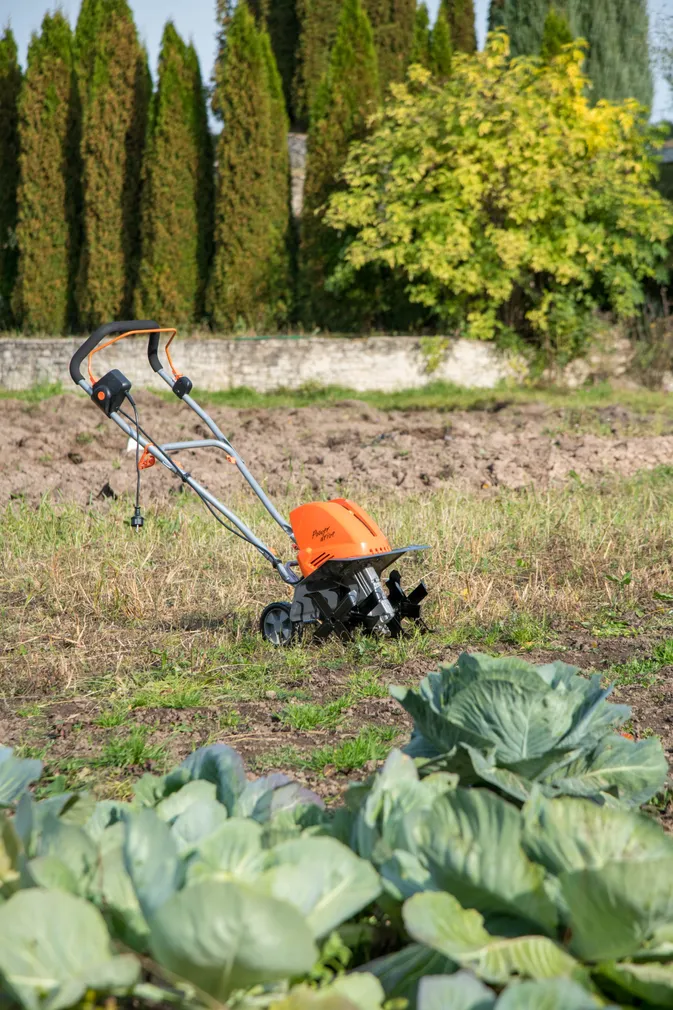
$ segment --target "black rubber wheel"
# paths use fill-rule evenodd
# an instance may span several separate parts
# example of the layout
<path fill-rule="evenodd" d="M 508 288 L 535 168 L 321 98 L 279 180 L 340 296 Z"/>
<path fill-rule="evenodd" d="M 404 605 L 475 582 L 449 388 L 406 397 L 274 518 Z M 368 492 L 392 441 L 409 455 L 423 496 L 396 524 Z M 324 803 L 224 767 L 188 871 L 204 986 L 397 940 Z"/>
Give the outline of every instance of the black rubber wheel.
<path fill-rule="evenodd" d="M 290 618 L 291 605 L 285 602 L 274 602 L 265 607 L 260 617 L 260 630 L 264 640 L 275 646 L 280 647 L 289 645 L 294 635 L 295 630 L 294 625 Z"/>

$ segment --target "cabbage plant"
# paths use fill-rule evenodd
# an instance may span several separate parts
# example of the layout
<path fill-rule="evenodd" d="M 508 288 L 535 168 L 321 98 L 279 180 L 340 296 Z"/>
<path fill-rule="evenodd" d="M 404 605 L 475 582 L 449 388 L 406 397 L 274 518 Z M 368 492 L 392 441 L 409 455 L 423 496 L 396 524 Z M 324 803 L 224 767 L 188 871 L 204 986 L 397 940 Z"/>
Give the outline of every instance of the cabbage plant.
<path fill-rule="evenodd" d="M 412 717 L 415 726 L 406 753 L 426 760 L 426 772 L 442 769 L 457 773 L 464 784 L 484 784 L 522 804 L 536 787 L 549 797 L 565 795 L 596 798 L 605 803 L 620 802 L 634 807 L 642 805 L 662 788 L 667 778 L 667 764 L 660 744 L 655 738 L 635 741 L 615 732 L 630 718 L 630 707 L 607 702 L 612 687 L 602 688 L 599 676 L 585 677 L 575 668 L 559 662 L 538 667 L 517 658 L 464 653 L 454 665 L 442 666 L 423 680 L 418 690 L 394 687 L 390 691 Z"/>

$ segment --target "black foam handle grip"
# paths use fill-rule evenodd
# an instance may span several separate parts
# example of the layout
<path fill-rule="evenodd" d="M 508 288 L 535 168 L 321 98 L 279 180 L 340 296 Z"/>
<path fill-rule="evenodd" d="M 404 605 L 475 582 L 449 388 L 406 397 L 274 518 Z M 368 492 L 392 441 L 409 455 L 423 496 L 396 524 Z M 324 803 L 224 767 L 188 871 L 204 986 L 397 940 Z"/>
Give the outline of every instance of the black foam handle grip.
<path fill-rule="evenodd" d="M 160 339 L 160 332 L 155 332 L 150 334 L 148 344 L 148 359 L 151 366 L 155 372 L 159 372 L 163 367 L 158 354 Z"/>
<path fill-rule="evenodd" d="M 70 361 L 70 376 L 75 384 L 79 384 L 84 378 L 81 372 L 81 365 L 83 361 L 98 345 L 104 338 L 133 330 L 160 330 L 159 325 L 153 320 L 132 320 L 130 321 L 117 321 L 104 324 L 97 328 L 77 350 Z M 150 342 L 155 339 L 158 348 L 159 332 L 150 334 Z"/>

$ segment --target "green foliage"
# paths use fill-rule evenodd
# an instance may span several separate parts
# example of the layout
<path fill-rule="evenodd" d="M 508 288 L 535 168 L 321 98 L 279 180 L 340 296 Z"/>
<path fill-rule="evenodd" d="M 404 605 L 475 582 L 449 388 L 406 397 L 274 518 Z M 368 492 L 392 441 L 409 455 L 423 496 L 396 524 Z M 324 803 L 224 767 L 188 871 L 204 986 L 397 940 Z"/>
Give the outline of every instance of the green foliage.
<path fill-rule="evenodd" d="M 490 30 L 503 26 L 509 34 L 511 55 L 516 56 L 539 54 L 541 48 L 546 17 L 550 6 L 550 0 L 502 0 L 497 7 L 492 2 L 491 9 Z"/>
<path fill-rule="evenodd" d="M 316 116 L 314 108 L 323 80 L 330 70 L 333 49 L 344 14 L 344 7 L 350 6 L 337 0 L 299 0 L 301 31 L 295 89 L 294 107 L 298 118 L 315 122 Z M 389 84 L 403 78 L 409 61 L 414 62 L 412 55 L 418 26 L 415 0 L 363 0 L 362 7 L 368 19 L 377 59 L 377 87 L 382 95 L 386 94 Z M 359 42 L 353 38 L 353 59 L 358 60 L 358 50 L 368 46 L 369 30 L 366 38 Z M 347 41 L 342 35 L 340 45 L 342 53 Z"/>
<path fill-rule="evenodd" d="M 430 70 L 431 65 L 431 32 L 429 22 L 429 14 L 428 9 L 425 3 L 421 2 L 417 7 L 414 26 L 414 33 L 412 47 L 409 60 L 410 64 L 418 64 Z"/>
<path fill-rule="evenodd" d="M 640 805 L 662 788 L 667 776 L 666 762 L 657 741 L 645 740 L 637 742 L 615 735 L 615 730 L 629 719 L 630 708 L 606 703 L 611 689 L 602 689 L 598 675 L 588 680 L 579 676 L 577 670 L 559 662 L 539 668 L 518 659 L 492 660 L 485 656 L 464 654 L 454 666 L 444 666 L 424 679 L 418 692 L 395 687 L 393 694 L 414 719 L 414 731 L 407 753 L 430 760 L 429 768 L 458 773 L 464 782 L 489 785 L 521 803 L 538 790 L 547 796 L 568 795 L 591 797 L 608 803 L 613 796 L 630 805 Z"/>
<path fill-rule="evenodd" d="M 259 26 L 268 32 L 278 72 L 280 76 L 286 106 L 291 119 L 295 119 L 294 98 L 294 84 L 297 71 L 297 60 L 300 44 L 300 26 L 296 0 L 250 0 L 250 8 L 255 15 Z"/>
<path fill-rule="evenodd" d="M 450 29 L 443 11 L 440 10 L 431 35 L 431 60 L 430 67 L 435 79 L 441 82 L 446 81 L 450 75 L 453 54 Z"/>
<path fill-rule="evenodd" d="M 339 255 L 340 243 L 322 219 L 322 210 L 329 196 L 334 190 L 351 141 L 364 136 L 368 117 L 376 111 L 379 100 L 378 70 L 371 26 L 359 0 L 344 0 L 337 37 L 330 58 L 329 68 L 323 79 L 314 104 L 308 144 L 300 252 L 301 290 L 305 320 L 338 328 L 341 305 L 325 293 L 325 280 L 334 268 Z"/>
<path fill-rule="evenodd" d="M 140 44 L 127 0 L 83 0 L 75 35 L 76 66 L 82 105 L 82 140 L 81 144 L 83 187 L 82 246 L 77 285 L 79 324 L 89 329 L 109 319 L 124 318 L 130 314 L 139 263 L 141 170 L 151 85 L 146 55 Z"/>
<path fill-rule="evenodd" d="M 488 13 L 488 31 L 490 32 L 505 26 L 505 6 L 506 0 L 491 0 Z"/>
<path fill-rule="evenodd" d="M 15 317 L 26 332 L 64 333 L 74 318 L 74 290 L 79 252 L 79 215 L 81 208 L 79 148 L 81 127 L 79 101 L 74 73 L 71 30 L 63 14 L 58 12 L 44 16 L 40 35 L 33 35 L 28 50 L 27 68 L 20 103 L 20 182 L 18 194 L 17 242 L 20 256 L 18 276 L 12 302 Z"/>
<path fill-rule="evenodd" d="M 594 0 L 587 12 L 580 15 L 577 34 L 581 35 L 590 42 L 585 71 L 592 83 L 592 97 L 594 101 L 605 98 L 614 101 L 632 97 L 648 107 L 652 104 L 653 84 L 649 52 L 649 25 L 646 0 Z"/>
<path fill-rule="evenodd" d="M 458 52 L 472 53 L 476 52 L 476 38 L 474 0 L 441 0 L 439 12 L 444 14 L 450 31 L 450 36 L 454 50 Z"/>
<path fill-rule="evenodd" d="M 287 148 L 287 120 L 280 81 L 267 34 L 258 30 L 246 4 L 239 4 L 227 30 L 225 49 L 220 51 L 216 67 L 213 109 L 226 125 L 217 142 L 217 166 L 213 263 L 207 293 L 207 310 L 216 328 L 277 326 L 287 317 L 290 301 L 289 220 L 289 166 Z"/>
<path fill-rule="evenodd" d="M 564 14 L 551 7 L 548 12 L 545 21 L 543 31 L 540 54 L 543 59 L 548 61 L 560 55 L 565 45 L 571 44 L 574 40 L 568 20 Z"/>
<path fill-rule="evenodd" d="M 305 124 L 309 121 L 312 109 L 320 84 L 329 66 L 330 53 L 336 37 L 341 7 L 340 0 L 297 0 L 297 10 L 300 26 L 300 35 L 294 84 L 292 105 L 296 119 Z"/>
<path fill-rule="evenodd" d="M 280 774 L 250 780 L 239 755 L 226 745 L 202 746 L 166 776 L 142 775 L 130 801 L 94 800 L 86 794 L 64 793 L 36 801 L 28 786 L 40 775 L 41 763 L 15 758 L 9 749 L 0 749 L 0 802 L 14 816 L 0 816 L 0 986 L 8 1010 L 62 1009 L 121 995 L 139 1005 L 274 1007 L 278 1010 L 380 1010 L 387 1001 L 403 1001 L 412 1009 L 590 1010 L 612 1001 L 653 1010 L 673 1002 L 673 841 L 652 818 L 627 808 L 615 792 L 603 803 L 567 795 L 549 799 L 536 788 L 520 807 L 502 797 L 499 784 L 472 789 L 469 774 L 437 770 L 396 750 L 367 782 L 350 785 L 343 804 L 326 809 L 319 797 Z M 536 668 L 517 660 L 463 655 L 454 668 L 437 673 L 420 688 L 433 702 L 432 733 L 448 722 L 477 743 L 484 726 L 503 728 L 493 750 L 525 751 L 532 766 L 564 720 L 581 750 L 585 736 L 608 735 L 624 714 L 596 686 L 560 663 Z M 522 705 L 538 701 L 542 683 L 547 701 L 528 722 Z M 484 685 L 492 690 L 489 700 L 477 698 Z M 521 693 L 512 709 L 511 688 Z"/>
<path fill-rule="evenodd" d="M 17 255 L 15 233 L 17 214 L 17 190 L 19 174 L 18 104 L 21 85 L 21 72 L 19 67 L 16 42 L 10 29 L 6 28 L 0 39 L 0 327 L 11 325 L 10 302 L 17 270 Z"/>
<path fill-rule="evenodd" d="M 192 45 L 186 46 L 170 20 L 164 29 L 159 64 L 158 86 L 152 101 L 149 133 L 145 155 L 142 201 L 142 253 L 134 314 L 135 318 L 155 318 L 169 325 L 202 319 L 212 239 L 213 161 L 212 143 L 208 127 L 205 97 L 197 55 Z"/>
<path fill-rule="evenodd" d="M 379 83 L 382 96 L 386 96 L 390 83 L 404 79 L 414 40 L 414 32 L 416 16 L 416 0 L 363 0 L 363 6 L 372 27 L 377 59 Z"/>
<path fill-rule="evenodd" d="M 433 84 L 422 69 L 412 70 L 409 86 L 397 86 L 397 101 L 382 110 L 370 139 L 352 147 L 343 174 L 348 188 L 332 196 L 326 221 L 348 236 L 341 263 L 333 269 L 332 285 L 346 287 L 361 270 L 386 267 L 403 274 L 410 299 L 429 308 L 443 324 L 458 325 L 472 338 L 489 339 L 516 331 L 550 355 L 570 356 L 581 347 L 591 310 L 598 305 L 624 318 L 634 317 L 644 298 L 643 285 L 649 277 L 665 284 L 667 244 L 673 234 L 673 210 L 651 186 L 658 172 L 651 151 L 658 137 L 648 128 L 644 111 L 634 101 L 592 108 L 586 98 L 582 48 L 570 49 L 548 65 L 537 59 L 509 60 L 506 36 L 494 32 L 484 53 L 454 58 L 451 78 L 442 88 Z"/>

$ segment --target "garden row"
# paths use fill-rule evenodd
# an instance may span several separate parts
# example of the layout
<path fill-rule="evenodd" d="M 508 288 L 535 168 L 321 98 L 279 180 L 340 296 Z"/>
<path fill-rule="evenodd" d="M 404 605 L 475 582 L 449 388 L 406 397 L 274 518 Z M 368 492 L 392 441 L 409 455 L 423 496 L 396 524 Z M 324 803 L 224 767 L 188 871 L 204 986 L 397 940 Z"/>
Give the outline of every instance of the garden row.
<path fill-rule="evenodd" d="M 164 778 L 146 774 L 136 783 L 133 801 L 95 801 L 83 794 L 40 795 L 27 787 L 41 775 L 40 763 L 0 753 L 0 800 L 11 813 L 2 820 L 0 855 L 0 977 L 9 1005 L 59 1010 L 104 996 L 168 1005 L 378 1010 L 386 1000 L 404 1000 L 417 1009 L 582 1010 L 607 1004 L 670 1007 L 673 1002 L 673 838 L 638 808 L 665 787 L 667 764 L 657 739 L 635 741 L 619 731 L 630 711 L 606 700 L 610 690 L 561 663 L 535 667 L 522 661 L 466 654 L 426 678 L 418 690 L 392 689 L 415 723 L 406 752 L 393 751 L 377 775 L 348 789 L 343 805 L 326 810 L 318 797 L 278 774 L 250 781 L 237 754 L 221 743 L 200 749 Z"/>

